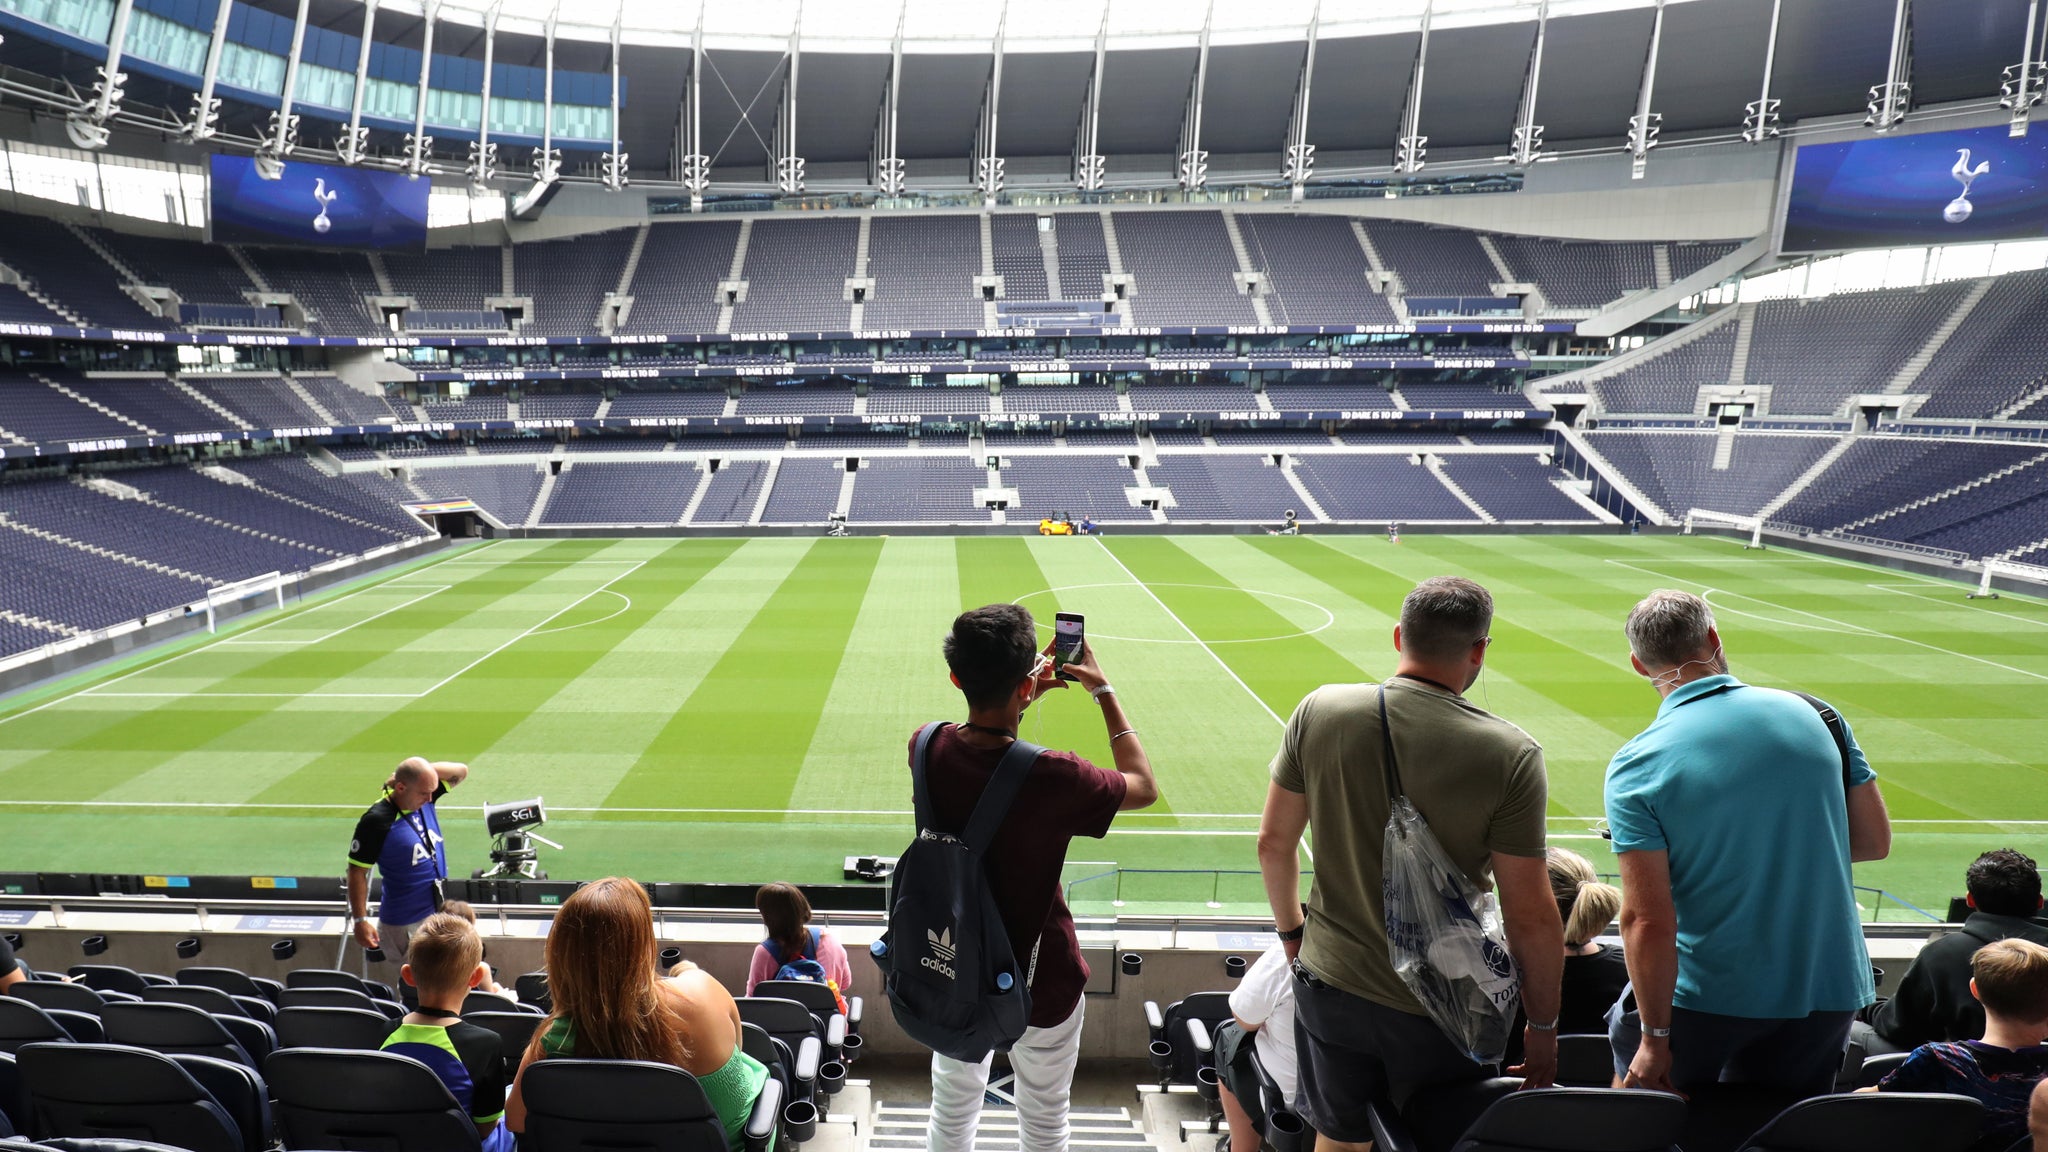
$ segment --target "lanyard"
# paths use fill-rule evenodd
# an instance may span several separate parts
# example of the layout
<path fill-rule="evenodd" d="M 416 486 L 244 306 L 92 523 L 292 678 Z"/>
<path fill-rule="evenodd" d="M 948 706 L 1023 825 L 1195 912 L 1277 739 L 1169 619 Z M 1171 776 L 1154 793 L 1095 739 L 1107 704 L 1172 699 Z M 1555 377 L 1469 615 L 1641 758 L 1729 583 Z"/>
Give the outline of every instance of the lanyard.
<path fill-rule="evenodd" d="M 430 830 L 423 817 L 423 809 L 417 812 L 405 814 L 406 822 L 415 830 L 416 834 L 429 853 L 430 868 L 438 875 L 439 869 L 438 853 Z"/>

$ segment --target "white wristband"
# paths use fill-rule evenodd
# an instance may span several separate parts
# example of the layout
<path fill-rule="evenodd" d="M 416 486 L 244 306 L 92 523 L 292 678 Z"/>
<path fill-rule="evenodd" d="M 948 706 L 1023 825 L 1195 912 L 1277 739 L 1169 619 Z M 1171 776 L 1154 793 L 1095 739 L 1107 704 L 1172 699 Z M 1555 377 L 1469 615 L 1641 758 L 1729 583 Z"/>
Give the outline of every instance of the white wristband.
<path fill-rule="evenodd" d="M 1114 694 L 1115 690 L 1111 684 L 1106 682 L 1090 690 L 1091 697 L 1098 699 L 1105 695 Z"/>

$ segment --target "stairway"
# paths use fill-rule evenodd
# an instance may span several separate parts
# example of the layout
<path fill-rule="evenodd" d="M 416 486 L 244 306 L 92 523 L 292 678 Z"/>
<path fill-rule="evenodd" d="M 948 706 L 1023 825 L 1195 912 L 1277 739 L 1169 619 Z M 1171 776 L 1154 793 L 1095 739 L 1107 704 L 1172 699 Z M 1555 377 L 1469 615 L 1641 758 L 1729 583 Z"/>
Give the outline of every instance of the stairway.
<path fill-rule="evenodd" d="M 1317 522 L 1329 522 L 1330 518 L 1310 491 L 1296 471 L 1294 459 L 1290 458 L 1281 472 L 1295 492 L 1306 514 L 1305 518 Z"/>
<path fill-rule="evenodd" d="M 615 290 L 616 295 L 630 295 L 633 281 L 646 246 L 652 224 L 644 223 L 637 229 L 633 243 L 621 271 Z"/>
<path fill-rule="evenodd" d="M 540 524 L 542 515 L 558 478 L 558 474 L 551 468 L 543 467 L 543 479 L 527 518 L 523 526 L 532 527 Z M 562 467 L 564 471 L 573 468 L 573 464 L 564 463 Z"/>
<path fill-rule="evenodd" d="M 992 277 L 996 274 L 993 259 L 992 216 L 984 211 L 978 217 L 980 248 L 980 276 Z M 983 304 L 983 327 L 992 329 L 999 325 L 996 303 L 992 300 L 985 300 Z"/>
<path fill-rule="evenodd" d="M 2017 413 L 2044 398 L 2048 398 L 2048 383 L 2044 383 L 2030 389 L 2014 402 L 2004 407 L 1994 414 L 1994 418 L 2005 419 L 2014 417 Z"/>
<path fill-rule="evenodd" d="M 1152 1147 L 1148 1137 L 1126 1108 L 1072 1107 L 1069 1114 L 1071 1152 L 1148 1152 Z M 894 1104 L 885 1102 L 876 1105 L 868 1130 L 868 1150 L 924 1150 L 931 1110 L 929 1104 Z M 1016 1152 L 1020 1147 L 1017 1113 L 1013 1105 L 992 1103 L 983 1106 L 974 1147 L 977 1152 Z"/>
<path fill-rule="evenodd" d="M 501 280 L 500 295 L 511 296 L 516 294 L 514 246 L 509 242 L 501 246 Z"/>
<path fill-rule="evenodd" d="M 1852 433 L 1842 437 L 1784 490 L 1761 507 L 1756 514 L 1759 519 L 1768 521 L 1777 511 L 1787 505 L 1811 485 L 1860 438 L 1861 433 Z"/>
<path fill-rule="evenodd" d="M 1736 425 L 1731 424 L 1720 428 L 1717 436 L 1714 454 L 1711 463 L 1711 471 L 1727 471 L 1731 463 L 1736 430 Z"/>
<path fill-rule="evenodd" d="M 691 467 L 700 474 L 692 494 L 681 516 L 676 522 L 676 526 L 687 525 L 691 521 L 707 494 L 713 474 L 707 471 L 708 462 L 700 460 Z"/>
<path fill-rule="evenodd" d="M 0 264 L 0 269 L 13 278 L 0 277 L 0 283 L 12 283 L 25 295 L 34 300 L 72 325 L 82 327 L 88 326 L 86 318 L 69 310 L 37 289 L 28 279 L 4 264 Z"/>
<path fill-rule="evenodd" d="M 1660 289 L 1668 288 L 1673 281 L 1673 275 L 1670 258 L 1669 246 L 1664 244 L 1653 245 L 1652 251 L 1655 286 Z"/>
<path fill-rule="evenodd" d="M 1993 284 L 1991 277 L 1976 281 L 1958 303 L 1952 312 L 1927 340 L 1899 369 L 1884 389 L 1885 395 L 1899 395 L 1908 392 L 1956 330 L 1962 325 Z"/>
<path fill-rule="evenodd" d="M 1234 212 L 1226 209 L 1220 213 L 1235 257 L 1238 271 L 1244 273 L 1263 273 L 1264 269 L 1253 260 L 1244 239 Z M 1266 297 L 1257 291 L 1248 291 L 1247 295 L 1257 323 L 1263 326 L 1274 324 Z"/>
<path fill-rule="evenodd" d="M 226 250 L 259 292 L 268 293 L 274 291 L 258 268 L 240 247 L 235 245 L 226 245 Z"/>
<path fill-rule="evenodd" d="M 1050 227 L 1040 228 L 1038 234 L 1047 280 L 1047 299 L 1061 299 L 1060 272 L 1056 230 Z"/>
<path fill-rule="evenodd" d="M 144 282 L 136 273 L 84 229 L 74 223 L 64 222 L 63 227 L 120 274 L 128 284 L 140 285 Z"/>
<path fill-rule="evenodd" d="M 335 416 L 309 391 L 294 378 L 286 376 L 285 381 L 290 390 L 317 416 L 322 424 L 330 427 L 344 423 Z"/>
<path fill-rule="evenodd" d="M 1737 328 L 1727 382 L 1730 386 L 1746 384 L 1747 361 L 1749 357 L 1754 327 L 1756 304 L 1752 302 L 1737 305 Z"/>
<path fill-rule="evenodd" d="M 779 456 L 771 456 L 767 463 L 767 468 L 763 475 L 760 489 L 746 522 L 750 525 L 760 524 L 779 473 L 779 466 L 783 459 Z"/>
<path fill-rule="evenodd" d="M 85 635 L 82 630 L 66 625 L 10 610 L 0 609 L 0 619 L 34 629 L 53 633 L 51 643 L 67 638 Z"/>
<path fill-rule="evenodd" d="M 1519 279 L 1503 258 L 1491 237 L 1483 233 L 1478 233 L 1476 239 L 1503 282 L 1517 282 Z"/>
<path fill-rule="evenodd" d="M 1370 268 L 1376 273 L 1384 275 L 1390 271 L 1382 259 L 1362 222 L 1354 218 L 1350 223 L 1350 228 L 1365 257 Z M 1393 278 L 1394 287 L 1390 292 L 1399 292 L 1403 290 L 1399 285 L 1399 278 L 1396 274 Z"/>
<path fill-rule="evenodd" d="M 1451 494 L 1464 504 L 1484 523 L 1493 524 L 1499 520 L 1461 488 L 1443 469 L 1441 458 L 1431 453 L 1425 459 L 1425 466 Z"/>
<path fill-rule="evenodd" d="M 77 391 L 58 383 L 39 373 L 29 372 L 30 376 L 53 390 L 87 406 L 107 417 L 121 422 L 152 436 L 161 435 L 159 431 L 100 403 Z"/>
<path fill-rule="evenodd" d="M 1923 498 L 1910 502 L 1841 526 L 1840 531 L 1854 534 L 1867 526 L 1911 510 L 1958 495 L 2027 468 L 2048 462 L 2048 454 L 2041 454 L 2027 459 L 1964 483 Z"/>
<path fill-rule="evenodd" d="M 116 562 L 205 583 L 216 584 L 224 582 L 217 576 L 197 573 L 150 561 L 67 537 L 61 534 L 14 521 L 4 513 L 0 513 L 0 526 L 34 537 L 96 555 Z"/>
<path fill-rule="evenodd" d="M 367 259 L 380 295 L 390 297 L 400 295 L 395 289 L 381 254 L 377 252 L 368 252 Z"/>
<path fill-rule="evenodd" d="M 216 413 L 232 427 L 240 429 L 251 429 L 256 427 L 195 388 L 184 380 L 174 376 L 169 382 L 195 402 Z"/>
<path fill-rule="evenodd" d="M 1101 210 L 1100 215 L 1107 260 L 1111 274 L 1120 275 L 1125 273 L 1112 215 L 1109 210 Z M 1129 327 L 1133 322 L 1130 300 L 1126 298 L 1115 302 L 1114 311 L 1119 319 L 1119 325 Z"/>
<path fill-rule="evenodd" d="M 745 261 L 750 241 L 752 218 L 742 219 L 725 281 L 742 281 Z M 721 303 L 715 328 L 718 333 L 730 333 L 734 309 L 730 303 Z"/>
<path fill-rule="evenodd" d="M 834 514 L 843 517 L 849 513 L 854 487 L 859 475 L 858 472 L 850 471 L 842 473 L 842 481 L 835 505 Z"/>

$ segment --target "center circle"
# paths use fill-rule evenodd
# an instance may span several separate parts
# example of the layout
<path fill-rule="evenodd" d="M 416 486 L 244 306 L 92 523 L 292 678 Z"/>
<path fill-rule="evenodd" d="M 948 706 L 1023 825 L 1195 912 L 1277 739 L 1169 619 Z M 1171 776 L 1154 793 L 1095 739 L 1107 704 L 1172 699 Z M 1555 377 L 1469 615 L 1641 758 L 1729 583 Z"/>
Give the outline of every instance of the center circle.
<path fill-rule="evenodd" d="M 1110 588 L 1121 589 L 1181 588 L 1233 592 L 1256 598 L 1287 601 L 1313 609 L 1323 614 L 1324 620 L 1314 627 L 1270 636 L 1207 640 L 1192 636 L 1178 639 L 1126 636 L 1089 629 L 1089 636 L 1123 642 L 1184 645 L 1207 645 L 1260 643 L 1312 636 L 1334 625 L 1336 616 L 1330 609 L 1316 602 L 1294 595 L 1226 585 L 1210 585 L 1186 583 L 1162 583 L 1105 582 L 1044 588 L 1015 598 L 1011 603 L 1020 605 L 1036 597 L 1051 596 L 1063 592 Z M 1035 621 L 1037 629 L 1050 633 L 1050 625 Z"/>

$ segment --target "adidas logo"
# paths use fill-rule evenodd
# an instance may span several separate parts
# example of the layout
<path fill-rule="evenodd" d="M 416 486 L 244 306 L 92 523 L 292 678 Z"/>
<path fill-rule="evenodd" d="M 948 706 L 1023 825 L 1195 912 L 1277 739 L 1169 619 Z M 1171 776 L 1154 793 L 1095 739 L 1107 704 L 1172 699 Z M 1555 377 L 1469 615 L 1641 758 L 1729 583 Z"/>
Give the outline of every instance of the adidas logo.
<path fill-rule="evenodd" d="M 948 927 L 937 932 L 927 929 L 928 945 L 931 955 L 920 957 L 919 964 L 951 979 L 957 979 L 957 975 L 951 963 L 955 957 L 957 950 Z"/>

